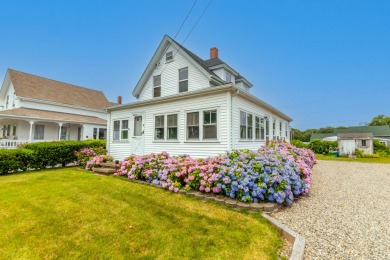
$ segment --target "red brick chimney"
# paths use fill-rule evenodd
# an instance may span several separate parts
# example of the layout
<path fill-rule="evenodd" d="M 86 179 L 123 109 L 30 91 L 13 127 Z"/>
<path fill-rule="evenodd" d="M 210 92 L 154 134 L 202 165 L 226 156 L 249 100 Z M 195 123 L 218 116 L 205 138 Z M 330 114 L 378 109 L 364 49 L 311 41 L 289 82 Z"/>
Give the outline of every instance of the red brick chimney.
<path fill-rule="evenodd" d="M 117 102 L 118 104 L 122 104 L 122 96 L 118 96 Z"/>
<path fill-rule="evenodd" d="M 215 47 L 211 48 L 210 49 L 210 59 L 218 58 L 218 49 Z"/>

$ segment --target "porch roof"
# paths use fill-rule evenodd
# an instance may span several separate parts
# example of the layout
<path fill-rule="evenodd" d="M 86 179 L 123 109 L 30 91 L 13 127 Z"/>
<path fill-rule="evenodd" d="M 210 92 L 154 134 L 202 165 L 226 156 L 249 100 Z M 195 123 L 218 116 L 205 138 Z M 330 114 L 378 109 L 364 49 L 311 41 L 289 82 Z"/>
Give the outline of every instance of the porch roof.
<path fill-rule="evenodd" d="M 108 122 L 105 120 L 97 117 L 74 114 L 57 112 L 42 110 L 27 108 L 16 108 L 14 109 L 0 111 L 0 118 L 12 118 L 32 120 L 43 120 L 61 122 L 89 123 L 100 124 L 105 124 Z"/>

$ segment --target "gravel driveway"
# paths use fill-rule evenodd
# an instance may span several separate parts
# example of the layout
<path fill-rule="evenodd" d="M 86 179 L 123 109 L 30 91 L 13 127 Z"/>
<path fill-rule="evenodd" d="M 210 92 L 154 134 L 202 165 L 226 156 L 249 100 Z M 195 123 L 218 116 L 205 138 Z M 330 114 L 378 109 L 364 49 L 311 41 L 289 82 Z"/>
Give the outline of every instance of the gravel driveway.
<path fill-rule="evenodd" d="M 294 202 L 292 206 L 272 214 L 272 216 L 306 238 L 305 259 L 390 259 L 390 164 L 365 163 L 332 161 L 319 161 L 313 168 L 314 173 L 312 187 L 309 195 Z"/>

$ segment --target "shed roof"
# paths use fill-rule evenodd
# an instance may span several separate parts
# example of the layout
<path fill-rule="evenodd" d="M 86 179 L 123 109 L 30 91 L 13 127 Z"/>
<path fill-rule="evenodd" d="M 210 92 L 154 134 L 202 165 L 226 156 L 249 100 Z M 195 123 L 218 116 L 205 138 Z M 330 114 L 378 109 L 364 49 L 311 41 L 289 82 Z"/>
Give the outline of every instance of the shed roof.
<path fill-rule="evenodd" d="M 343 129 L 335 129 L 335 133 L 372 133 L 374 137 L 375 136 L 390 136 L 390 126 L 388 125 L 382 125 L 378 126 L 360 126 L 350 127 Z"/>
<path fill-rule="evenodd" d="M 337 135 L 339 141 L 340 140 L 357 139 L 371 139 L 373 138 L 373 134 L 371 133 L 342 133 Z"/>
<path fill-rule="evenodd" d="M 30 74 L 10 69 L 8 69 L 8 72 L 15 90 L 16 96 L 35 99 L 42 100 L 88 108 L 101 110 L 113 104 L 107 100 L 103 92 L 66 83 Z"/>

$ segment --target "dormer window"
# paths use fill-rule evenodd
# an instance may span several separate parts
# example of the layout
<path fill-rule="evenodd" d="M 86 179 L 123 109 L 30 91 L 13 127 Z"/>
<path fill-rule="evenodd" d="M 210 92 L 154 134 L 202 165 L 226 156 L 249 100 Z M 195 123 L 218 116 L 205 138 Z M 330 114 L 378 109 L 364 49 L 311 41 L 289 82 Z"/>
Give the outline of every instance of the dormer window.
<path fill-rule="evenodd" d="M 6 100 L 6 107 L 4 108 L 8 109 L 9 101 L 9 95 L 7 95 Z"/>
<path fill-rule="evenodd" d="M 231 78 L 231 74 L 227 72 L 226 73 L 226 81 L 227 83 L 231 83 L 232 82 Z"/>
<path fill-rule="evenodd" d="M 166 55 L 166 62 L 174 61 L 173 60 L 173 52 L 171 51 L 169 52 L 167 52 Z"/>
<path fill-rule="evenodd" d="M 179 70 L 179 92 L 184 92 L 188 91 L 188 67 L 180 69 Z"/>
<path fill-rule="evenodd" d="M 153 77 L 153 97 L 160 97 L 161 95 L 161 75 L 158 75 Z"/>

